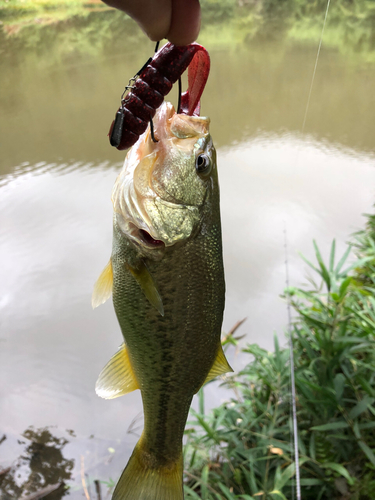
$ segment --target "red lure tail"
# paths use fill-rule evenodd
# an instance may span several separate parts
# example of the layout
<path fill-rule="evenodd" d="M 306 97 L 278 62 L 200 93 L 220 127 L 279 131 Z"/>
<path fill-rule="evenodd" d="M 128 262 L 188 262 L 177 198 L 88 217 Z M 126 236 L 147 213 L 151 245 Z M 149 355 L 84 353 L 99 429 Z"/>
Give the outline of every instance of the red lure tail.
<path fill-rule="evenodd" d="M 208 78 L 210 67 L 210 59 L 207 50 L 196 42 L 186 46 L 176 46 L 168 43 L 158 51 L 147 65 L 140 71 L 137 79 L 116 114 L 115 119 L 112 123 L 109 133 L 111 145 L 120 150 L 126 149 L 132 146 L 146 129 L 149 122 L 155 114 L 156 110 L 162 103 L 165 97 L 170 91 L 173 85 L 188 67 L 188 90 L 181 95 L 181 101 L 180 112 L 189 115 L 199 115 L 200 107 L 200 99 Z"/>

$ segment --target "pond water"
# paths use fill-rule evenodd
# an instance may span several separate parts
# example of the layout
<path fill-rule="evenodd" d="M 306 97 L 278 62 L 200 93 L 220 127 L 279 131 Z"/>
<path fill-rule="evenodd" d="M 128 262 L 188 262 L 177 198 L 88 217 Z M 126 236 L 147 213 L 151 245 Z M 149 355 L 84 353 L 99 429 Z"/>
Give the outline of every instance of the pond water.
<path fill-rule="evenodd" d="M 93 389 L 98 373 L 121 342 L 121 334 L 110 301 L 93 312 L 90 301 L 93 284 L 107 261 L 111 250 L 111 190 L 125 155 L 110 147 L 106 136 L 125 83 L 145 61 L 154 48 L 144 37 L 141 44 L 128 41 L 124 52 L 111 50 L 83 54 L 74 45 L 68 56 L 60 57 L 50 35 L 45 45 L 20 44 L 4 37 L 0 64 L 1 142 L 0 175 L 0 255 L 1 265 L 0 296 L 1 317 L 0 330 L 0 442 L 0 469 L 13 465 L 12 478 L 19 485 L 31 478 L 30 465 L 16 461 L 25 448 L 31 464 L 30 443 L 56 450 L 60 472 L 47 482 L 69 480 L 69 498 L 84 498 L 82 471 L 94 497 L 93 479 L 117 479 L 139 435 L 141 404 L 139 391 L 109 402 L 97 398 Z M 237 47 L 207 46 L 212 60 L 212 72 L 202 100 L 202 114 L 211 116 L 211 130 L 218 152 L 225 268 L 227 288 L 224 331 L 228 331 L 239 319 L 248 318 L 237 332 L 245 336 L 241 344 L 255 342 L 271 350 L 275 331 L 283 341 L 287 319 L 286 306 L 280 297 L 285 285 L 284 227 L 286 231 L 291 285 L 304 283 L 307 269 L 297 252 L 313 259 L 312 239 L 316 239 L 325 257 L 334 237 L 340 254 L 351 234 L 363 225 L 362 213 L 371 211 L 375 193 L 375 99 L 373 89 L 375 67 L 325 48 L 323 44 L 303 134 L 301 130 L 319 41 L 315 46 L 278 40 L 251 42 Z M 213 383 L 205 391 L 207 409 L 232 396 Z M 238 371 L 249 359 L 234 350 L 228 353 L 232 366 Z M 47 498 L 62 498 L 59 492 Z"/>

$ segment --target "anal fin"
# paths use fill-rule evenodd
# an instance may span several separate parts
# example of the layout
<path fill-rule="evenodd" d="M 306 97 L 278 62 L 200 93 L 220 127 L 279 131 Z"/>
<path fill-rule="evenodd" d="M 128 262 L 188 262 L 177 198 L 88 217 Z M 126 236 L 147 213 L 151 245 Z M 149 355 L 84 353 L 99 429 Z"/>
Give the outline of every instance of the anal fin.
<path fill-rule="evenodd" d="M 110 297 L 112 293 L 113 283 L 113 279 L 112 260 L 110 259 L 108 263 L 100 275 L 95 284 L 92 296 L 92 307 L 95 308 L 107 301 Z"/>
<path fill-rule="evenodd" d="M 215 360 L 202 386 L 216 377 L 224 374 L 228 372 L 233 372 L 233 370 L 229 364 L 226 358 L 221 343 L 220 345 Z"/>
<path fill-rule="evenodd" d="M 140 388 L 130 363 L 128 352 L 125 344 L 122 344 L 117 352 L 116 352 L 105 366 L 101 372 L 96 383 L 95 390 L 97 395 L 105 399 L 112 399 L 121 396 Z"/>
<path fill-rule="evenodd" d="M 148 269 L 145 263 L 142 260 L 138 267 L 134 267 L 128 264 L 127 263 L 127 267 L 140 286 L 144 294 L 149 301 L 159 312 L 164 317 L 164 309 L 162 299 L 157 288 L 153 278 Z"/>

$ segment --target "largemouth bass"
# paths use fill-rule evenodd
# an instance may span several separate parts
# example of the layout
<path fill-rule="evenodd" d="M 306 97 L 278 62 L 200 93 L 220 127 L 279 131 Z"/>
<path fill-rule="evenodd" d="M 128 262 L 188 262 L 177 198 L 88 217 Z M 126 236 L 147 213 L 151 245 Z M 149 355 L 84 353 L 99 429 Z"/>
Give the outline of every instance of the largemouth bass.
<path fill-rule="evenodd" d="M 94 287 L 93 307 L 103 302 L 113 293 L 113 303 L 125 342 L 101 372 L 95 388 L 99 396 L 110 399 L 140 388 L 144 409 L 144 431 L 114 491 L 113 500 L 183 500 L 182 438 L 192 398 L 206 381 L 231 370 L 225 358 L 220 340 L 225 294 L 219 202 L 219 190 L 215 151 L 209 131 L 209 118 L 176 114 L 171 103 L 163 103 L 154 117 L 155 143 L 148 128 L 129 152 L 113 190 L 112 198 L 114 209 L 112 257 Z"/>

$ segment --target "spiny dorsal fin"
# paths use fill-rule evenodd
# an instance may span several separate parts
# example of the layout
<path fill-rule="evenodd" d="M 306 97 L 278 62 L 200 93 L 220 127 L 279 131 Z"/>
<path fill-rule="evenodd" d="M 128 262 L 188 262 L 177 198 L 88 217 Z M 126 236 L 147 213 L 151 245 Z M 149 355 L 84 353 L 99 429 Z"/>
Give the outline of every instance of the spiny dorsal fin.
<path fill-rule="evenodd" d="M 138 283 L 146 297 L 149 301 L 159 312 L 164 317 L 164 309 L 162 299 L 159 293 L 153 278 L 147 268 L 145 263 L 142 260 L 140 264 L 137 268 L 127 264 L 129 270 Z"/>
<path fill-rule="evenodd" d="M 121 396 L 140 388 L 139 386 L 130 363 L 129 356 L 125 344 L 122 344 L 117 352 L 112 357 L 101 372 L 96 383 L 95 390 L 97 395 L 105 399 L 112 399 Z"/>
<path fill-rule="evenodd" d="M 113 281 L 113 276 L 112 263 L 111 258 L 108 263 L 100 275 L 95 284 L 92 296 L 92 305 L 93 309 L 97 307 L 107 301 L 110 297 L 112 293 Z"/>
<path fill-rule="evenodd" d="M 213 365 L 210 370 L 202 386 L 216 377 L 224 374 L 228 372 L 233 372 L 233 370 L 230 366 L 227 360 L 223 351 L 222 345 L 220 344 L 218 352 Z"/>

